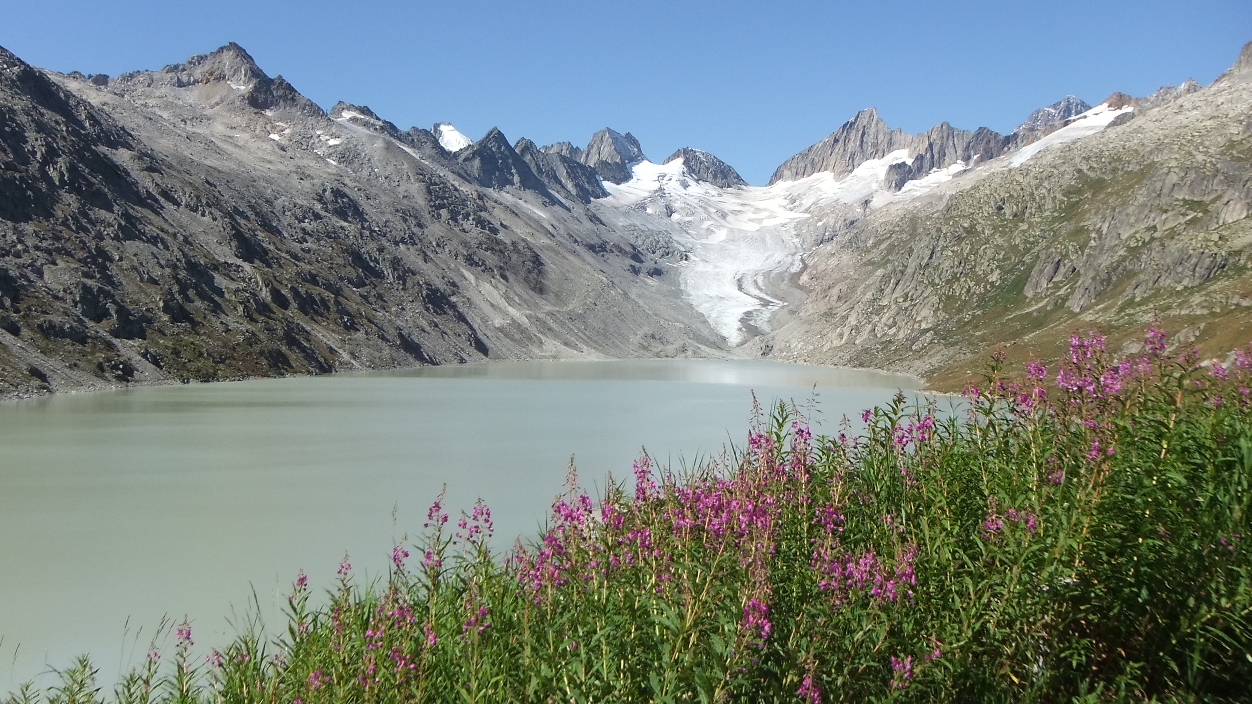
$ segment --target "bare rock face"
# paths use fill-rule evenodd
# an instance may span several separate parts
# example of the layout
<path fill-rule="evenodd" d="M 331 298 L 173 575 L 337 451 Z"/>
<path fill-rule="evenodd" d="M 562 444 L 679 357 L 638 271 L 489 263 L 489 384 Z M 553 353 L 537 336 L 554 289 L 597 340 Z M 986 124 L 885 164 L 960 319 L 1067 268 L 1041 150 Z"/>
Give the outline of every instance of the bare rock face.
<path fill-rule="evenodd" d="M 514 149 L 533 171 L 553 192 L 586 204 L 597 198 L 602 198 L 608 195 L 597 173 L 593 168 L 559 152 L 547 152 L 540 149 L 530 140 L 523 138 L 514 145 Z"/>
<path fill-rule="evenodd" d="M 801 179 L 822 172 L 831 172 L 837 177 L 845 176 L 866 161 L 883 158 L 898 150 L 906 150 L 912 155 L 909 161 L 891 165 L 886 178 L 888 188 L 897 190 L 910 180 L 921 178 L 936 169 L 943 169 L 960 161 L 970 165 L 976 160 L 987 161 L 1000 155 L 1009 149 L 1010 140 L 987 128 L 981 128 L 973 132 L 955 128 L 944 122 L 919 135 L 910 135 L 899 129 L 889 129 L 872 107 L 860 112 L 828 137 L 795 155 L 780 165 L 769 182 Z"/>
<path fill-rule="evenodd" d="M 1014 131 L 1016 133 L 1035 132 L 1049 129 L 1063 124 L 1070 119 L 1093 108 L 1089 104 L 1074 95 L 1068 95 L 1062 99 L 1050 105 L 1039 108 L 1032 112 Z"/>
<path fill-rule="evenodd" d="M 466 166 L 466 171 L 483 187 L 497 189 L 513 186 L 540 194 L 550 201 L 554 198 L 544 183 L 539 179 L 526 161 L 519 156 L 499 129 L 493 127 L 484 137 L 469 147 L 457 152 L 457 159 Z"/>
<path fill-rule="evenodd" d="M 581 162 L 594 168 L 603 180 L 618 184 L 628 181 L 631 177 L 630 167 L 646 159 L 637 139 L 628 132 L 624 135 L 608 128 L 595 133 L 580 157 Z"/>
<path fill-rule="evenodd" d="M 859 112 L 832 134 L 790 158 L 777 168 L 770 180 L 770 184 L 786 180 L 797 180 L 825 171 L 841 176 L 850 173 L 865 160 L 882 158 L 892 151 L 903 147 L 906 137 L 902 130 L 890 130 L 872 107 Z"/>
<path fill-rule="evenodd" d="M 684 168 L 693 178 L 724 188 L 748 185 L 733 168 L 713 155 L 703 151 L 691 148 L 681 148 L 668 157 L 663 163 L 669 163 L 677 159 L 683 159 Z"/>
<path fill-rule="evenodd" d="M 566 141 L 540 147 L 541 151 L 548 154 L 557 154 L 581 162 L 583 151 L 580 147 L 575 146 L 571 143 Z"/>

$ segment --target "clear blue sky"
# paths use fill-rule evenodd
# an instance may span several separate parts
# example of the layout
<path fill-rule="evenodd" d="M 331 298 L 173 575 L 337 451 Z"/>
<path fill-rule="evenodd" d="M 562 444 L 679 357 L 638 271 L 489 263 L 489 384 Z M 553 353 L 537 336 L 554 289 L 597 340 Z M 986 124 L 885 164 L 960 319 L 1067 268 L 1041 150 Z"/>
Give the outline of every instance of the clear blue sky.
<path fill-rule="evenodd" d="M 402 128 L 448 120 L 474 139 L 496 125 L 512 140 L 526 136 L 541 144 L 564 140 L 582 144 L 604 125 L 636 134 L 650 159 L 659 160 L 683 145 L 706 149 L 732 164 L 752 183 L 763 183 L 782 160 L 831 132 L 862 107 L 875 106 L 888 123 L 916 133 L 945 119 L 958 127 L 1010 130 L 1033 109 L 1072 93 L 1094 104 L 1116 90 L 1138 95 L 1193 77 L 1206 84 L 1233 62 L 1241 46 L 1252 38 L 1252 0 L 964 2 L 668 1 L 377 0 L 362 2 L 235 0 L 4 0 L 0 5 L 0 44 L 33 64 L 60 71 L 115 74 L 174 63 L 234 40 L 246 48 L 269 75 L 282 75 L 324 108 L 340 100 L 367 105 Z"/>

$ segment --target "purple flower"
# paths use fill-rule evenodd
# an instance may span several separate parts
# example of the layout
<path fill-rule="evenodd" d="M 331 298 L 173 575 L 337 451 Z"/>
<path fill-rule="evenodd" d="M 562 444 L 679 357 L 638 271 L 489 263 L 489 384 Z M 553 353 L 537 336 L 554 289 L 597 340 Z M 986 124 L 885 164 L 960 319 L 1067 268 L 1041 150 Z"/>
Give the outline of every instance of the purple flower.
<path fill-rule="evenodd" d="M 821 698 L 821 687 L 815 682 L 812 672 L 806 674 L 802 681 L 797 693 L 801 700 L 807 704 L 820 704 Z"/>
<path fill-rule="evenodd" d="M 913 674 L 912 670 L 913 660 L 911 654 L 902 659 L 893 655 L 890 659 L 893 672 L 892 686 L 897 689 L 904 689 L 907 685 Z"/>
<path fill-rule="evenodd" d="M 740 626 L 754 640 L 758 646 L 762 646 L 772 630 L 772 624 L 768 617 L 769 613 L 768 604 L 756 597 L 752 597 L 744 604 L 743 615 Z"/>

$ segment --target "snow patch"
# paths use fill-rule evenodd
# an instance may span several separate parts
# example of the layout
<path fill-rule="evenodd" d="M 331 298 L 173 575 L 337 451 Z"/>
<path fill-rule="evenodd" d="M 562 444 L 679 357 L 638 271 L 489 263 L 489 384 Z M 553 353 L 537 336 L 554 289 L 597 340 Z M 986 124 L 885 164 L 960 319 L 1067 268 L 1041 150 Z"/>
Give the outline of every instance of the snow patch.
<path fill-rule="evenodd" d="M 438 132 L 436 136 L 439 143 L 444 149 L 454 153 L 467 146 L 473 144 L 473 140 L 457 130 L 454 126 L 449 123 L 442 123 L 438 125 Z"/>
<path fill-rule="evenodd" d="M 1134 110 L 1132 105 L 1117 109 L 1112 109 L 1106 104 L 1102 104 L 1070 119 L 1065 126 L 1018 151 L 1010 160 L 1010 167 L 1016 168 L 1044 149 L 1092 135 L 1102 130 L 1120 115 Z"/>

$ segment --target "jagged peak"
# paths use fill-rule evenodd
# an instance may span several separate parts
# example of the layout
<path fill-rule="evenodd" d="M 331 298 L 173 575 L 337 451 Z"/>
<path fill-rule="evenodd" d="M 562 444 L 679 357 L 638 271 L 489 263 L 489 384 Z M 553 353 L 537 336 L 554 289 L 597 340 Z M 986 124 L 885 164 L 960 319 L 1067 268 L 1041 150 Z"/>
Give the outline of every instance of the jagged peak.
<path fill-rule="evenodd" d="M 1244 45 L 1234 63 L 1214 81 L 1214 85 L 1218 85 L 1227 81 L 1246 72 L 1252 72 L 1252 40 Z"/>
<path fill-rule="evenodd" d="M 384 121 L 367 106 L 361 106 L 339 101 L 332 108 L 329 114 L 332 119 L 344 119 L 361 118 L 380 123 Z"/>
<path fill-rule="evenodd" d="M 631 167 L 646 160 L 638 140 L 629 132 L 622 134 L 611 128 L 606 127 L 593 135 L 586 148 L 579 157 L 579 161 L 594 168 L 602 179 L 619 184 L 631 179 Z"/>
<path fill-rule="evenodd" d="M 161 71 L 167 73 L 184 74 L 194 79 L 192 82 L 208 83 L 215 81 L 225 81 L 236 87 L 250 87 L 259 81 L 269 79 L 268 75 L 259 67 L 251 55 L 241 46 L 233 41 L 210 53 L 193 55 L 183 63 L 167 66 Z"/>
<path fill-rule="evenodd" d="M 663 162 L 667 164 L 677 159 L 683 159 L 683 168 L 689 175 L 697 180 L 709 183 L 724 188 L 748 185 L 735 169 L 713 155 L 702 150 L 685 147 L 677 150 Z"/>
<path fill-rule="evenodd" d="M 1032 111 L 1025 121 L 1015 129 L 1013 133 L 1019 133 L 1042 130 L 1058 124 L 1062 124 L 1071 118 L 1089 110 L 1093 107 L 1075 95 L 1067 95 L 1059 101 Z"/>
<path fill-rule="evenodd" d="M 493 126 L 478 141 L 474 142 L 474 146 L 489 146 L 495 149 L 506 148 L 511 150 L 512 147 L 507 138 L 498 127 Z"/>
<path fill-rule="evenodd" d="M 1109 109 L 1115 110 L 1130 106 L 1134 106 L 1138 104 L 1140 100 L 1123 92 L 1115 91 L 1097 105 L 1105 105 Z"/>

